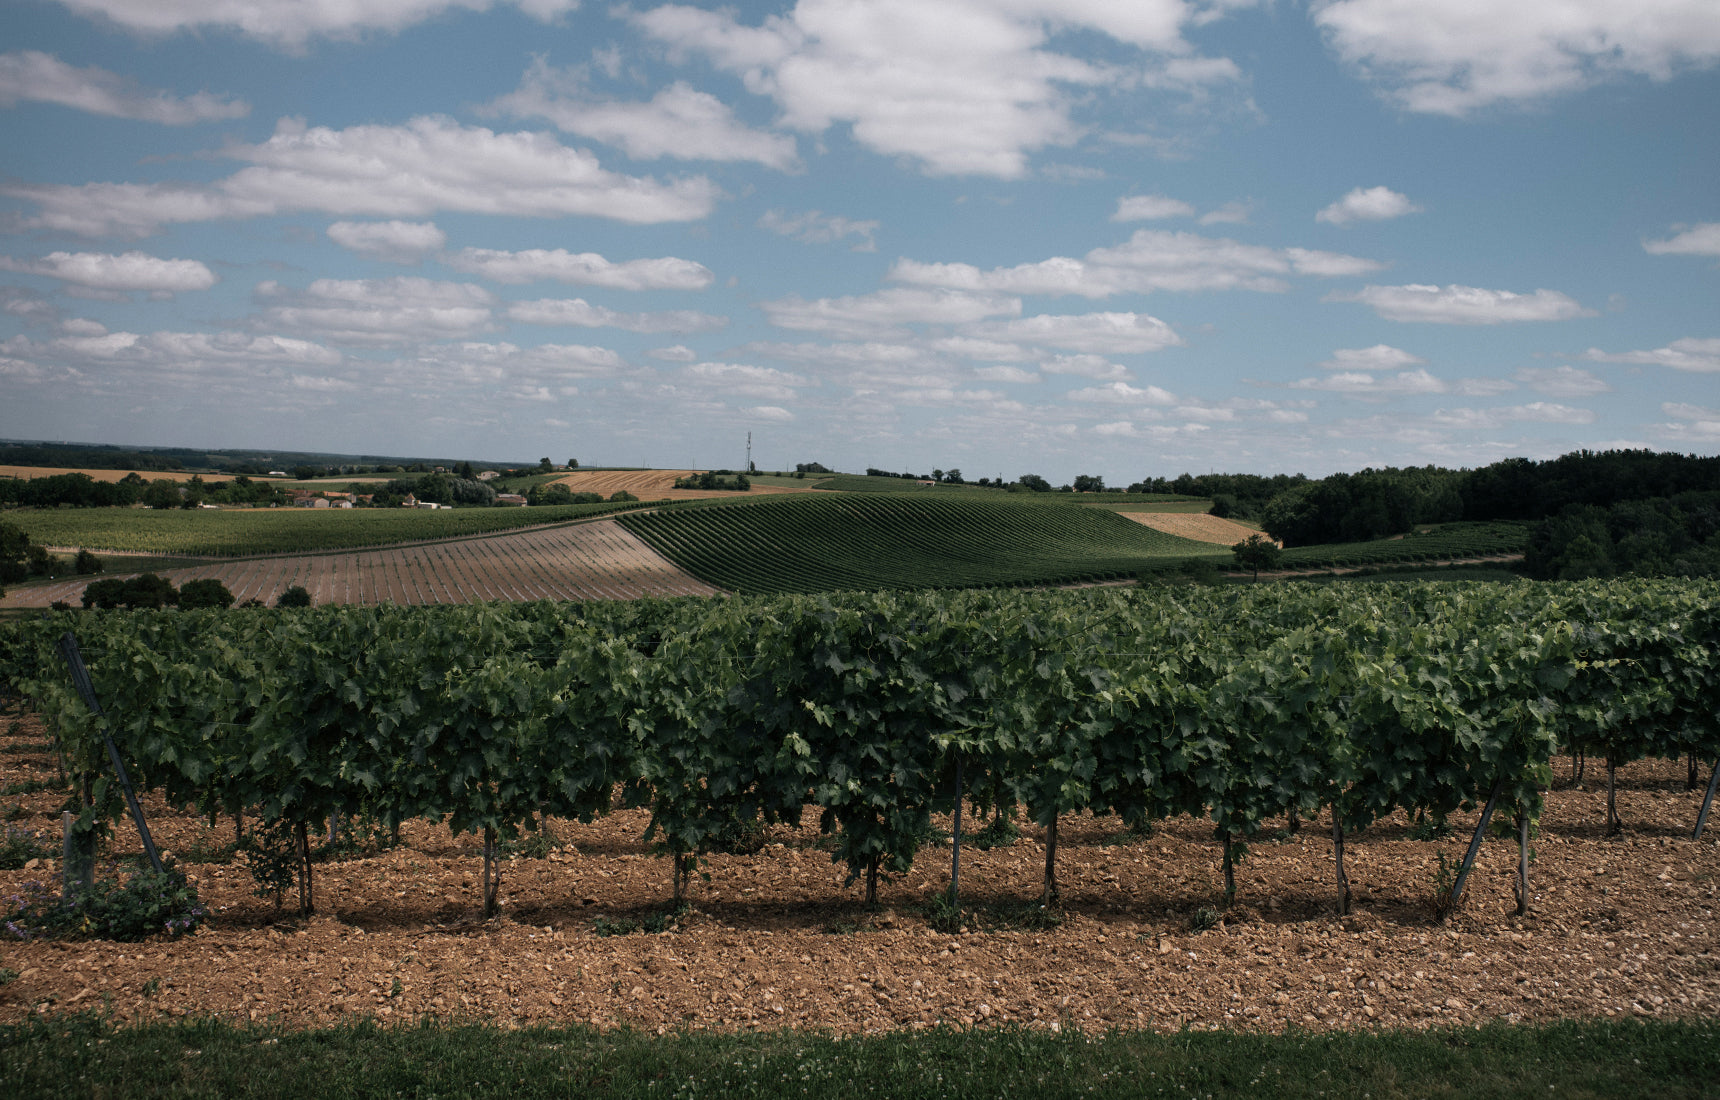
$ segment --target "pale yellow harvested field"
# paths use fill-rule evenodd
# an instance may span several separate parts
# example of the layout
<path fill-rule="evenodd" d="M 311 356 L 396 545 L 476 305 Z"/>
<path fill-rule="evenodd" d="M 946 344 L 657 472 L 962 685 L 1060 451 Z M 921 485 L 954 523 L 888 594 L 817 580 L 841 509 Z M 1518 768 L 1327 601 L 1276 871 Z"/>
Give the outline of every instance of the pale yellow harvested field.
<path fill-rule="evenodd" d="M 85 473 L 94 480 L 104 482 L 118 482 L 130 475 L 130 470 L 88 469 L 0 465 L 0 477 L 9 477 L 21 479 L 43 478 L 70 473 Z M 138 475 L 146 480 L 167 479 L 177 481 L 186 481 L 201 474 L 205 481 L 225 480 L 225 475 L 215 474 L 208 471 L 162 471 L 138 470 Z"/>
<path fill-rule="evenodd" d="M 700 472 L 692 470 L 638 470 L 626 471 L 594 470 L 573 472 L 552 482 L 567 485 L 572 492 L 595 492 L 607 497 L 617 491 L 625 490 L 644 500 L 673 500 L 702 499 L 715 497 L 734 498 L 763 495 L 814 491 L 809 487 L 805 489 L 754 484 L 748 492 L 683 490 L 673 488 L 674 480 Z"/>
<path fill-rule="evenodd" d="M 1260 532 L 1255 528 L 1235 521 L 1204 514 L 1189 513 L 1117 512 L 1125 518 L 1167 533 L 1198 541 L 1226 546 L 1230 546 Z"/>
<path fill-rule="evenodd" d="M 220 579 L 240 602 L 254 597 L 271 604 L 281 591 L 294 584 L 305 586 L 316 604 L 415 604 L 537 600 L 631 599 L 643 596 L 712 595 L 720 591 L 680 570 L 610 519 L 588 523 L 449 542 L 340 553 L 263 558 L 208 564 L 162 572 L 176 586 L 204 577 Z M 0 607 L 45 607 L 57 599 L 78 607 L 88 576 L 8 591 Z M 124 578 L 135 574 L 114 572 L 107 575 Z"/>

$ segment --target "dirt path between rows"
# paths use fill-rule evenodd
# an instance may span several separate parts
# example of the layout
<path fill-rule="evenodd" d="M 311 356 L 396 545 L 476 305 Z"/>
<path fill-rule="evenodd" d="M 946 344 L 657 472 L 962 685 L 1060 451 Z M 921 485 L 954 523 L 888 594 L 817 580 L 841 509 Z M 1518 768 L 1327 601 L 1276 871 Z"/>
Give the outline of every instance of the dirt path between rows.
<path fill-rule="evenodd" d="M 844 1033 L 1013 1021 L 1054 1028 L 1387 1028 L 1600 1016 L 1714 1016 L 1720 1009 L 1720 842 L 1689 839 L 1700 792 L 1686 791 L 1681 762 L 1636 763 L 1619 773 L 1624 838 L 1602 838 L 1604 786 L 1554 790 L 1532 870 L 1533 913 L 1511 917 L 1515 844 L 1489 840 L 1476 866 L 1466 912 L 1441 926 L 1428 907 L 1438 855 L 1459 858 L 1473 814 L 1442 841 L 1411 841 L 1400 817 L 1349 838 L 1347 864 L 1357 895 L 1352 916 L 1335 914 L 1330 833 L 1310 822 L 1294 837 L 1257 844 L 1239 871 L 1239 901 L 1216 929 L 1191 932 L 1190 916 L 1219 899 L 1219 853 L 1206 822 L 1179 818 L 1145 838 L 1121 836 L 1117 820 L 1068 817 L 1060 830 L 1061 926 L 934 933 L 916 907 L 948 884 L 949 845 L 927 849 L 910 875 L 882 887 L 883 909 L 870 914 L 817 841 L 815 812 L 801 829 L 774 828 L 754 854 L 712 856 L 693 888 L 692 909 L 667 933 L 597 934 L 657 914 L 668 898 L 668 864 L 643 850 L 644 813 L 618 812 L 590 826 L 552 822 L 559 850 L 505 863 L 502 917 L 479 920 L 479 853 L 475 838 L 409 822 L 400 848 L 316 868 L 320 914 L 304 922 L 275 917 L 240 863 L 194 862 L 233 833 L 145 799 L 159 843 L 185 858 L 214 917 L 190 939 L 139 944 L 0 942 L 0 966 L 20 973 L 0 988 L 0 1021 L 38 1012 L 97 1009 L 123 1020 L 202 1014 L 313 1027 L 345 1017 L 486 1019 L 505 1025 L 586 1023 L 664 1029 L 820 1028 Z M 1010 847 L 963 851 L 964 903 L 1022 902 L 1035 896 L 1044 855 L 1041 830 L 1029 826 Z M 0 784 L 51 777 L 53 764 L 41 741 L 0 737 Z M 2 798 L 11 827 L 55 830 L 61 793 L 45 791 Z M 0 898 L 50 870 L 0 871 Z M 129 825 L 116 831 L 116 852 L 137 850 Z"/>

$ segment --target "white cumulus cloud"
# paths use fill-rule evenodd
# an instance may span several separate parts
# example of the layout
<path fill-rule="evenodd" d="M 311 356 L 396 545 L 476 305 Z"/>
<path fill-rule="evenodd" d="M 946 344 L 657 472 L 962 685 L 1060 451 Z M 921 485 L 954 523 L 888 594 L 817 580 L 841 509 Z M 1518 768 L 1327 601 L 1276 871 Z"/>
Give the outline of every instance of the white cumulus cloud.
<path fill-rule="evenodd" d="M 1597 416 L 1590 410 L 1544 402 L 1535 402 L 1526 405 L 1480 409 L 1466 408 L 1437 410 L 1430 418 L 1436 423 L 1449 427 L 1467 430 L 1496 430 L 1509 424 L 1526 422 L 1570 424 L 1592 424 Z"/>
<path fill-rule="evenodd" d="M 1031 152 L 1076 141 L 1083 130 L 1072 115 L 1079 95 L 1144 83 L 1147 71 L 1161 72 L 1164 84 L 1195 90 L 1234 70 L 1196 66 L 1182 29 L 1210 8 L 1177 0 L 1132 0 L 1128 3 L 1058 0 L 1009 0 L 996 4 L 966 0 L 800 0 L 784 15 L 768 15 L 758 26 L 741 25 L 731 13 L 675 4 L 629 14 L 636 26 L 669 49 L 672 60 L 695 54 L 741 76 L 750 91 L 771 97 L 781 110 L 780 126 L 813 134 L 847 123 L 856 142 L 880 154 L 917 160 L 929 174 L 968 174 L 1021 179 Z M 1065 30 L 1097 33 L 1122 45 L 1137 67 L 1095 62 L 1046 48 L 1052 33 Z M 1162 60 L 1184 62 L 1173 75 Z"/>
<path fill-rule="evenodd" d="M 623 312 L 592 304 L 583 299 L 544 299 L 511 303 L 506 311 L 510 320 L 541 325 L 566 325 L 586 327 L 613 327 L 640 333 L 666 333 L 681 334 L 717 330 L 727 325 L 727 318 L 690 310 L 643 312 Z"/>
<path fill-rule="evenodd" d="M 117 292 L 139 291 L 159 295 L 208 289 L 218 281 L 214 273 L 200 261 L 184 259 L 162 259 L 136 250 L 118 254 L 56 251 L 32 261 L 0 256 L 0 269 L 58 279 L 72 286 L 94 291 Z"/>
<path fill-rule="evenodd" d="M 518 90 L 494 101 L 490 109 L 516 117 L 542 117 L 561 130 L 615 146 L 637 161 L 664 158 L 729 162 L 753 162 L 784 171 L 795 169 L 799 163 L 794 137 L 750 128 L 736 118 L 731 108 L 716 97 L 678 80 L 661 90 L 649 101 L 618 101 L 593 97 L 575 72 L 554 69 L 540 57 L 526 73 Z"/>
<path fill-rule="evenodd" d="M 1527 294 L 1457 285 L 1442 286 L 1411 284 L 1399 286 L 1368 286 L 1354 294 L 1332 294 L 1325 300 L 1359 302 L 1372 308 L 1382 318 L 1393 321 L 1472 325 L 1487 325 L 1516 322 L 1566 320 L 1595 314 L 1563 293 L 1541 288 Z"/>
<path fill-rule="evenodd" d="M 1553 368 L 1525 368 L 1517 372 L 1516 379 L 1537 392 L 1559 398 L 1575 398 L 1592 396 L 1611 391 L 1612 387 L 1608 383 L 1591 372 L 1570 366 L 1560 366 Z"/>
<path fill-rule="evenodd" d="M 432 222 L 410 222 L 391 220 L 383 222 L 363 222 L 339 221 L 331 224 L 326 231 L 330 240 L 344 248 L 370 258 L 395 263 L 413 263 L 445 246 L 447 235 Z"/>
<path fill-rule="evenodd" d="M 1407 196 L 1383 186 L 1376 186 L 1371 188 L 1354 188 L 1337 201 L 1321 209 L 1316 215 L 1316 221 L 1343 226 L 1359 221 L 1373 221 L 1386 220 L 1421 211 L 1421 207 L 1412 202 Z"/>
<path fill-rule="evenodd" d="M 140 86 L 135 81 L 95 66 L 76 68 L 45 52 L 31 50 L 0 53 L 0 107 L 10 107 L 21 101 L 49 102 L 99 115 L 170 125 L 182 125 L 244 117 L 251 111 L 248 102 L 201 91 L 184 97 Z"/>
<path fill-rule="evenodd" d="M 0 184 L 0 193 L 34 203 L 38 209 L 23 225 L 90 236 L 151 234 L 166 224 L 264 216 L 297 211 L 390 218 L 424 217 L 440 210 L 529 217 L 596 216 L 636 224 L 697 220 L 709 213 L 719 193 L 714 184 L 700 176 L 663 182 L 606 171 L 590 151 L 563 146 L 550 135 L 529 132 L 499 133 L 439 116 L 422 116 L 399 126 L 363 125 L 337 130 L 285 118 L 265 143 L 224 148 L 223 155 L 249 164 L 239 172 L 210 184 L 177 183 Z"/>
<path fill-rule="evenodd" d="M 1037 315 L 1004 322 L 987 322 L 969 327 L 969 332 L 980 337 L 1038 345 L 1069 351 L 1099 355 L 1146 353 L 1181 345 L 1183 341 L 1170 326 L 1157 318 L 1132 312 L 1102 312 L 1077 315 Z"/>
<path fill-rule="evenodd" d="M 1584 353 L 1583 358 L 1589 361 L 1661 366 L 1682 371 L 1704 373 L 1720 371 L 1720 338 L 1681 338 L 1662 348 L 1609 354 L 1593 347 Z"/>
<path fill-rule="evenodd" d="M 1250 290 L 1276 293 L 1286 290 L 1291 275 L 1329 276 L 1362 274 L 1380 269 L 1379 263 L 1342 254 L 1303 249 L 1275 249 L 1191 233 L 1142 229 L 1121 245 L 1091 250 L 1084 258 L 1058 257 L 1009 267 L 984 270 L 966 263 L 926 263 L 905 259 L 896 260 L 887 277 L 897 282 L 971 290 L 990 290 L 1016 294 L 1077 295 L 1098 299 L 1121 293 L 1148 293 L 1156 291 Z"/>
<path fill-rule="evenodd" d="M 60 0 L 67 7 L 83 15 L 103 17 L 134 31 L 158 34 L 214 28 L 234 31 L 281 47 L 298 48 L 314 37 L 351 38 L 369 31 L 395 32 L 455 10 L 482 12 L 498 5 L 492 0 L 290 0 Z M 512 0 L 510 5 L 534 17 L 545 21 L 579 7 L 579 0 Z"/>
<path fill-rule="evenodd" d="M 1398 369 L 1425 364 L 1426 360 L 1406 351 L 1384 344 L 1378 344 L 1367 348 L 1334 350 L 1332 358 L 1319 364 L 1327 369 L 1350 371 L 1374 371 Z"/>
<path fill-rule="evenodd" d="M 521 284 L 539 281 L 552 281 L 622 290 L 699 290 L 709 286 L 715 276 L 703 264 L 674 257 L 653 258 L 614 262 L 597 253 L 571 253 L 563 249 L 536 249 L 516 251 L 468 248 L 443 258 L 446 264 L 456 270 L 506 284 Z"/>
<path fill-rule="evenodd" d="M 415 277 L 397 277 L 386 279 L 317 279 L 301 292 L 270 280 L 257 285 L 256 297 L 266 306 L 259 323 L 273 330 L 307 331 L 336 344 L 382 345 L 465 338 L 491 326 L 494 297 L 476 284 L 444 282 Z"/>
<path fill-rule="evenodd" d="M 1716 19 L 1712 0 L 1549 0 L 1501 5 L 1459 0 L 1331 0 L 1314 5 L 1313 18 L 1334 50 L 1394 102 L 1411 111 L 1460 116 L 1490 105 L 1527 103 L 1628 75 L 1664 82 L 1682 72 L 1711 66 L 1720 60 L 1720 19 Z"/>
<path fill-rule="evenodd" d="M 1687 255 L 1720 256 L 1720 222 L 1710 222 L 1687 227 L 1675 226 L 1676 233 L 1672 237 L 1662 240 L 1644 241 L 1644 247 L 1647 252 L 1658 255 Z"/>
<path fill-rule="evenodd" d="M 1071 391 L 1067 394 L 1069 400 L 1086 403 L 1131 404 L 1166 406 L 1174 404 L 1176 399 L 1173 394 L 1157 386 L 1136 387 L 1120 381 Z"/>
<path fill-rule="evenodd" d="M 790 330 L 820 332 L 837 338 L 862 339 L 896 333 L 906 324 L 960 325 L 994 317 L 1019 315 L 1022 307 L 1020 299 L 1004 295 L 937 289 L 895 287 L 857 296 L 808 300 L 793 296 L 759 305 L 773 325 Z"/>
<path fill-rule="evenodd" d="M 881 223 L 875 220 L 857 220 L 838 215 L 826 215 L 817 210 L 794 214 L 774 209 L 766 212 L 756 223 L 758 227 L 803 243 L 817 244 L 839 242 L 850 236 L 858 238 L 851 250 L 857 252 L 876 252 L 875 234 Z"/>
<path fill-rule="evenodd" d="M 1145 220 L 1155 220 L 1178 217 L 1194 216 L 1195 208 L 1186 202 L 1160 195 L 1135 195 L 1120 198 L 1116 210 L 1110 220 L 1118 222 Z"/>

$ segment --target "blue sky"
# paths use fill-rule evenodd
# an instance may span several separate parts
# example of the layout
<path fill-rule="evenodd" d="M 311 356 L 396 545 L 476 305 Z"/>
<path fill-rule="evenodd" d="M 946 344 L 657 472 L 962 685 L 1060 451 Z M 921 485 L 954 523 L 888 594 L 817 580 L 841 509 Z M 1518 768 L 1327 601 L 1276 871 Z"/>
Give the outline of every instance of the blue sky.
<path fill-rule="evenodd" d="M 749 430 L 761 469 L 803 462 L 988 476 L 1101 474 L 1110 485 L 1186 471 L 1327 472 L 1390 464 L 1462 466 L 1621 445 L 1711 454 L 1720 448 L 1720 9 L 1710 0 L 1316 0 L 810 0 L 718 6 L 523 0 L 11 0 L 0 26 L 0 437 L 561 460 L 594 465 L 739 466 Z"/>

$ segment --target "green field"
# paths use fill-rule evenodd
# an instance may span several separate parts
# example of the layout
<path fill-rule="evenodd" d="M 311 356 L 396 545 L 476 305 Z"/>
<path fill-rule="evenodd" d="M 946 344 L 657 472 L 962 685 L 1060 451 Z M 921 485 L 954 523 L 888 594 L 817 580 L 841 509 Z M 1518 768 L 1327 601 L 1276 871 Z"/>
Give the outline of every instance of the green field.
<path fill-rule="evenodd" d="M 1162 533 L 1100 510 L 957 494 L 941 498 L 925 493 L 810 495 L 759 500 L 742 507 L 681 508 L 623 517 L 621 523 L 673 562 L 705 581 L 743 593 L 812 592 L 839 589 L 920 589 L 1072 583 L 1132 577 L 1146 564 L 1228 551 Z"/>
<path fill-rule="evenodd" d="M 1455 522 L 1440 525 L 1428 531 L 1413 533 L 1399 538 L 1357 543 L 1329 544 L 1288 549 L 1283 552 L 1282 567 L 1287 569 L 1352 568 L 1522 554 L 1527 543 L 1529 524 L 1521 521 L 1496 521 L 1492 522 Z"/>
<path fill-rule="evenodd" d="M 901 1098 L 1060 1097 L 1341 1098 L 1661 1097 L 1665 1100 L 1712 1096 L 1720 1065 L 1714 1022 L 1586 1022 L 1455 1030 L 1254 1034 L 1243 1032 L 1113 1032 L 1089 1037 L 1074 1028 L 953 1030 L 854 1037 L 788 1031 L 727 1035 L 688 1031 L 658 1037 L 627 1029 L 510 1029 L 472 1024 L 380 1027 L 370 1021 L 309 1032 L 204 1019 L 117 1029 L 87 1014 L 39 1018 L 0 1028 L 0 1085 L 12 1096 L 355 1097 L 371 1096 L 568 1097 Z"/>
<path fill-rule="evenodd" d="M 5 512 L 5 520 L 23 529 L 32 541 L 41 545 L 164 555 L 233 556 L 352 549 L 415 541 L 462 538 L 605 514 L 638 505 L 604 504 L 529 508 L 407 509 L 312 509 L 156 510 L 108 508 L 39 510 L 23 509 Z"/>

